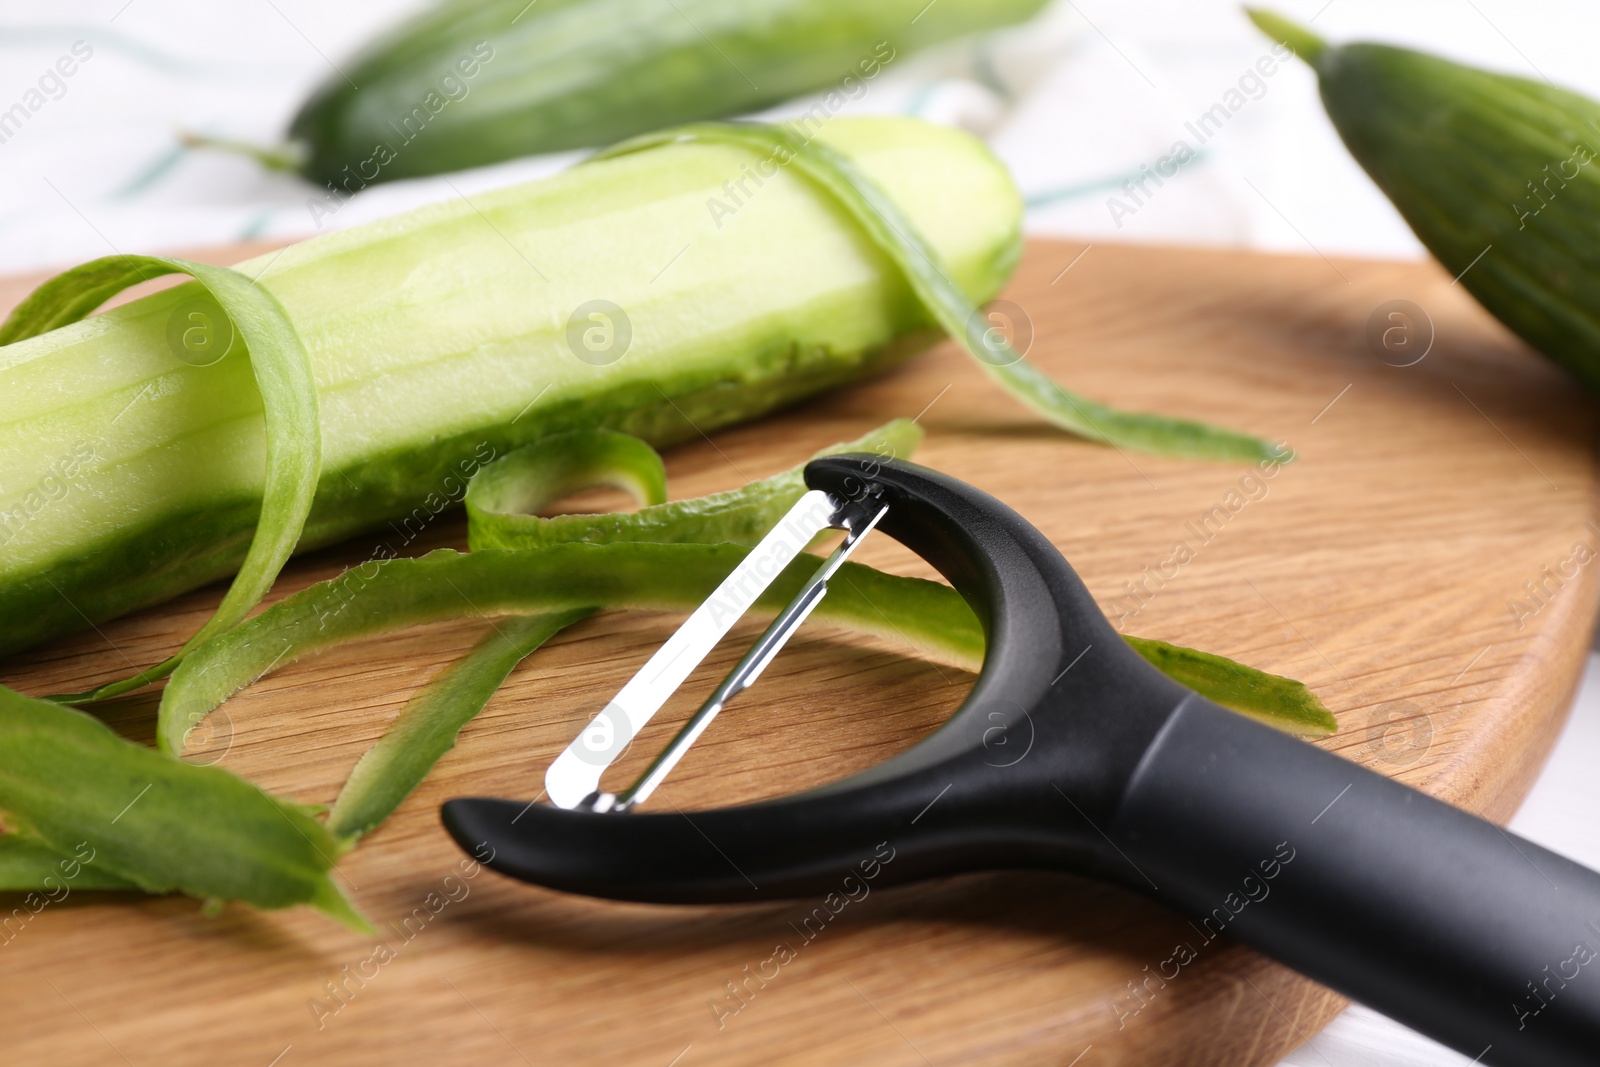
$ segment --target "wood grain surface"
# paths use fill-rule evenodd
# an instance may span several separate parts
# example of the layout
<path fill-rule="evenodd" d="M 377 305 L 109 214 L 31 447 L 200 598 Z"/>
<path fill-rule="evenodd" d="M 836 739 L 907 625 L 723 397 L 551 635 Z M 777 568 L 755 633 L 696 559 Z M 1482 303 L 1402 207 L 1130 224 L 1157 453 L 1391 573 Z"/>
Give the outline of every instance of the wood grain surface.
<path fill-rule="evenodd" d="M 1599 550 L 1592 410 L 1571 382 L 1507 335 L 1435 266 L 1035 241 L 1006 297 L 1037 362 L 1061 380 L 1107 402 L 1212 419 L 1288 442 L 1299 459 L 1259 483 L 1243 468 L 1128 455 L 1065 437 L 1008 400 L 948 343 L 883 378 L 669 453 L 673 495 L 695 495 L 770 474 L 893 416 L 919 414 L 930 435 L 918 458 L 1000 496 L 1043 529 L 1078 569 L 1125 631 L 1198 646 L 1307 681 L 1337 713 L 1342 729 L 1325 746 L 1497 820 L 1510 816 L 1554 742 L 1586 652 L 1599 584 L 1578 543 Z M 0 1042 L 5 1063 L 176 1065 L 447 1064 L 854 1064 L 1267 1065 L 1317 1032 L 1343 1005 L 1338 998 L 1238 945 L 1216 942 L 1166 985 L 1131 989 L 1194 933 L 1184 920 L 1137 896 L 1062 873 L 988 873 L 869 893 L 807 941 L 795 928 L 819 900 L 736 908 L 670 908 L 593 902 L 459 869 L 463 857 L 438 826 L 438 804 L 461 793 L 534 797 L 548 761 L 676 625 L 668 615 L 608 614 L 576 626 L 525 663 L 418 792 L 338 868 L 341 883 L 382 932 L 362 938 L 307 910 L 265 914 L 234 905 L 209 918 L 189 899 L 77 893 L 41 912 L 0 948 Z M 912 744 L 958 705 L 972 678 L 812 626 L 711 730 L 658 796 L 687 810 L 775 795 L 847 775 Z M 196 754 L 300 800 L 326 803 L 411 692 L 485 632 L 483 620 L 409 630 L 287 667 L 227 704 Z M 106 680 L 172 651 L 221 597 L 216 587 L 4 663 L 3 681 L 34 694 Z M 1432 346 L 1414 366 L 1367 343 L 1369 317 L 1390 299 L 1413 300 L 1432 322 Z M 713 655 L 624 760 L 622 778 L 665 739 L 742 650 L 733 642 Z M 275 596 L 368 557 L 378 535 L 293 562 Z M 155 695 L 121 699 L 107 715 L 129 737 L 151 739 Z M 900 573 L 931 573 L 900 547 L 879 538 L 860 558 Z M 466 546 L 460 518 L 445 517 L 412 547 Z M 774 979 L 745 982 L 782 942 L 795 953 Z M 1197 523 L 1221 507 L 1220 532 L 1200 538 Z M 1162 567 L 1182 541 L 1194 559 Z"/>

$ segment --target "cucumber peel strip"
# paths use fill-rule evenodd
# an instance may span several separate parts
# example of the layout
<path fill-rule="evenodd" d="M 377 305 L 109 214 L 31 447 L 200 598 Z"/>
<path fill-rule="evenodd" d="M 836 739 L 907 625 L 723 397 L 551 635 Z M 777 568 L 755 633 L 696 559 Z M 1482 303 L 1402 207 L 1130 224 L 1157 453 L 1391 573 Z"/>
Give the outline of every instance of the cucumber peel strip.
<path fill-rule="evenodd" d="M 287 313 L 270 293 L 251 278 L 235 270 L 179 259 L 145 256 L 117 255 L 88 262 L 54 277 L 33 291 L 0 325 L 0 345 L 14 343 L 81 320 L 110 297 L 135 284 L 173 273 L 187 274 L 200 283 L 229 318 L 246 348 L 262 399 L 265 431 L 265 474 L 261 514 L 244 562 L 214 614 L 173 656 L 146 670 L 85 692 L 50 696 L 49 700 L 66 704 L 88 703 L 127 693 L 168 675 L 188 653 L 243 619 L 269 590 L 297 543 L 311 507 L 321 468 L 321 442 L 317 398 L 309 356 Z"/>
<path fill-rule="evenodd" d="M 293 594 L 196 651 L 171 677 L 158 718 L 158 743 L 165 752 L 177 754 L 188 731 L 232 693 L 310 653 L 407 626 L 479 615 L 487 617 L 605 608 L 689 612 L 708 596 L 747 553 L 741 544 L 569 543 L 529 549 L 487 549 L 466 554 L 442 548 L 420 557 L 376 562 L 353 598 L 333 578 Z M 815 619 L 912 647 L 935 659 L 974 670 L 981 663 L 983 644 L 976 620 L 957 594 L 937 582 L 888 575 L 859 565 L 849 566 L 815 612 Z M 752 610 L 772 612 L 782 607 L 821 561 L 804 554 L 778 577 Z"/>
<path fill-rule="evenodd" d="M 0 688 L 0 808 L 9 832 L 0 839 L 0 888 L 53 888 L 45 880 L 52 865 L 65 876 L 65 864 L 89 851 L 83 887 L 137 888 L 151 893 L 179 891 L 207 900 L 239 899 L 267 909 L 307 903 L 360 932 L 371 929 L 329 877 L 332 866 L 347 847 L 304 807 L 279 799 L 222 768 L 185 763 L 120 737 L 105 724 L 83 712 Z M 31 885 L 22 880 L 42 868 L 38 883 Z"/>
<path fill-rule="evenodd" d="M 1059 427 L 1089 440 L 1157 455 L 1220 461 L 1284 461 L 1279 449 L 1260 438 L 1197 421 L 1117 409 L 1065 389 L 1016 351 L 948 276 L 935 249 L 928 245 L 895 202 L 847 156 L 816 140 L 802 140 L 779 126 L 749 123 L 697 123 L 636 137 L 595 154 L 591 159 L 603 159 L 676 142 L 695 141 L 733 145 L 790 164 L 838 203 L 872 242 L 899 268 L 913 292 L 941 328 L 958 342 L 1005 391 Z"/>
<path fill-rule="evenodd" d="M 328 817 L 327 830 L 338 838 L 353 840 L 373 830 L 387 818 L 454 744 L 461 728 L 481 711 L 513 670 L 525 658 L 558 632 L 592 613 L 583 608 L 503 619 L 470 651 L 415 694 L 378 741 L 359 760 L 346 781 Z"/>
<path fill-rule="evenodd" d="M 139 891 L 137 883 L 107 871 L 103 864 L 93 863 L 98 856 L 86 842 L 79 842 L 92 850 L 87 857 L 80 848 L 66 854 L 39 841 L 13 832 L 0 837 L 0 892 L 33 892 L 45 894 L 45 899 L 56 902 L 74 889 L 89 889 Z M 52 896 L 58 889 L 62 890 L 62 897 Z"/>
<path fill-rule="evenodd" d="M 471 616 L 521 615 L 617 608 L 686 612 L 698 605 L 746 554 L 742 544 L 568 543 L 529 549 L 489 549 L 465 554 L 444 548 L 415 559 L 394 559 L 375 564 L 357 599 L 347 601 L 335 577 L 284 599 L 203 648 L 181 665 L 169 684 L 159 724 L 161 747 L 176 753 L 192 725 L 238 690 L 315 651 L 412 625 Z M 977 619 L 960 595 L 941 583 L 886 574 L 860 564 L 846 564 L 814 615 L 817 621 L 912 648 L 927 657 L 972 671 L 982 664 L 984 641 Z M 1149 639 L 1127 638 L 1152 663 L 1208 697 L 1303 736 L 1325 736 L 1337 726 L 1329 712 L 1304 685 L 1212 655 Z M 757 614 L 781 609 L 821 562 L 807 553 L 791 562 L 752 608 Z M 190 710 L 188 715 L 167 714 L 169 703 Z"/>
<path fill-rule="evenodd" d="M 646 443 L 611 431 L 576 431 L 543 439 L 502 457 L 480 471 L 466 493 L 472 553 L 439 550 L 418 558 L 376 562 L 298 592 L 199 649 L 175 671 L 158 717 L 158 744 L 167 753 L 181 753 L 187 733 L 233 693 L 310 653 L 400 628 L 468 616 L 507 616 L 477 646 L 412 697 L 398 718 L 356 766 L 334 806 L 329 830 L 351 841 L 377 827 L 416 786 L 522 659 L 566 626 L 602 609 L 629 608 L 686 612 L 698 605 L 805 490 L 801 466 L 730 492 L 667 503 L 659 456 Z M 971 671 L 981 667 L 985 642 L 977 618 L 957 592 L 937 582 L 889 575 L 858 564 L 845 564 L 816 613 L 818 621 L 888 641 Z M 1336 727 L 1332 715 L 1304 685 L 1209 654 L 1145 638 L 1126 639 L 1152 664 L 1206 696 L 1300 736 L 1324 736 Z M 643 505 L 637 512 L 542 517 L 528 513 L 576 490 L 600 484 L 622 487 Z M 884 456 L 906 454 L 921 440 L 915 424 L 899 419 L 860 439 L 822 452 L 871 451 Z M 752 608 L 759 613 L 779 610 L 809 577 L 819 560 L 805 554 L 790 563 Z"/>

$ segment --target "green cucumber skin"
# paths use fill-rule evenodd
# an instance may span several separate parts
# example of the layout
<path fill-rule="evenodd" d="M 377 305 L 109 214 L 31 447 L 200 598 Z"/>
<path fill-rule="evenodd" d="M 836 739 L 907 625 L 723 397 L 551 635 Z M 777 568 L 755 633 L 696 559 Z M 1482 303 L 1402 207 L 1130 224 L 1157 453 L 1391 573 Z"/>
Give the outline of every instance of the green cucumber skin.
<path fill-rule="evenodd" d="M 1600 103 L 1541 82 L 1480 70 L 1412 51 L 1369 43 L 1326 48 L 1315 61 L 1325 108 L 1348 148 L 1445 268 L 1509 329 L 1572 373 L 1591 390 L 1600 393 L 1600 158 Z M 1573 154 L 1580 146 L 1592 158 L 1580 164 Z"/>
<path fill-rule="evenodd" d="M 801 179 L 780 171 L 719 228 L 705 205 L 751 158 L 738 149 L 687 143 L 585 165 L 552 178 L 330 234 L 240 265 L 276 295 L 305 339 L 316 373 L 324 441 L 324 471 L 301 551 L 377 527 L 376 543 L 401 552 L 438 507 L 458 502 L 463 479 L 488 458 L 547 433 L 599 426 L 665 445 L 760 415 L 906 359 L 937 336 L 903 281 L 836 208 Z M 0 515 L 28 514 L 0 528 L 0 655 L 166 599 L 231 573 L 242 559 L 258 512 L 263 463 L 259 395 L 242 356 L 198 368 L 177 361 L 166 343 L 167 318 L 196 288 L 191 282 L 0 351 Z M 1020 200 L 1003 167 L 967 134 L 906 119 L 838 119 L 822 136 L 852 156 L 902 204 L 945 260 L 955 281 L 976 301 L 997 293 L 1020 256 Z M 573 308 L 597 296 L 621 304 L 633 321 L 633 346 L 615 363 L 594 367 L 566 347 L 566 321 Z M 91 455 L 66 477 L 61 457 Z"/>
<path fill-rule="evenodd" d="M 443 172 L 537 153 L 601 145 L 672 125 L 754 111 L 798 95 L 837 87 L 850 74 L 844 93 L 860 96 L 866 78 L 918 48 L 949 38 L 1025 20 L 1044 6 L 1044 0 L 878 0 L 674 0 L 539 0 L 453 0 L 410 21 L 378 41 L 319 86 L 291 123 L 290 138 L 304 153 L 302 171 L 309 179 L 353 190 L 368 183 Z"/>

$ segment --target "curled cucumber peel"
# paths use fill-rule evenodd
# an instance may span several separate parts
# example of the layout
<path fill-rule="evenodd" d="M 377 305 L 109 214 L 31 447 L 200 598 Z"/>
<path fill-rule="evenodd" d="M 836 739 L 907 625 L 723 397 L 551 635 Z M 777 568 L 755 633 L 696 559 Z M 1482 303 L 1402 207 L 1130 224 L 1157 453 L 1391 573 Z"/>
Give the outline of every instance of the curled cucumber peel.
<path fill-rule="evenodd" d="M 258 524 L 244 563 L 212 617 L 171 658 L 133 675 L 84 692 L 54 696 L 48 699 L 65 704 L 89 703 L 130 692 L 168 675 L 187 653 L 244 619 L 270 588 L 298 542 L 311 506 L 321 468 L 321 443 L 317 398 L 309 357 L 300 336 L 277 300 L 250 277 L 228 268 L 171 258 L 119 255 L 88 262 L 56 276 L 31 293 L 0 326 L 0 345 L 23 340 L 80 320 L 116 294 L 136 284 L 174 273 L 189 275 L 199 282 L 231 321 L 246 349 L 263 404 L 266 451 L 264 492 Z"/>
<path fill-rule="evenodd" d="M 729 491 L 667 503 L 665 475 L 660 458 L 648 444 L 626 435 L 607 431 L 576 432 L 549 437 L 510 454 L 480 470 L 465 494 L 471 548 L 527 549 L 576 541 L 595 543 L 633 542 L 755 545 L 806 490 L 801 466 Z M 627 490 L 641 506 L 636 512 L 542 517 L 532 513 L 577 490 L 601 485 Z M 854 441 L 834 445 L 815 454 L 819 457 L 844 452 L 873 452 L 882 456 L 909 456 L 921 442 L 922 432 L 912 421 L 902 419 L 891 422 Z"/>
<path fill-rule="evenodd" d="M 700 123 L 644 135 L 603 151 L 593 158 L 606 158 L 680 141 L 703 141 L 737 146 L 779 166 L 792 166 L 833 199 L 897 268 L 938 326 L 956 340 L 1006 392 L 1059 427 L 1086 439 L 1157 455 L 1221 461 L 1283 461 L 1278 449 L 1263 439 L 1197 421 L 1117 409 L 1066 389 L 1024 358 L 951 280 L 936 251 L 923 239 L 898 205 L 848 157 L 816 139 L 802 139 L 785 127 L 743 123 Z"/>

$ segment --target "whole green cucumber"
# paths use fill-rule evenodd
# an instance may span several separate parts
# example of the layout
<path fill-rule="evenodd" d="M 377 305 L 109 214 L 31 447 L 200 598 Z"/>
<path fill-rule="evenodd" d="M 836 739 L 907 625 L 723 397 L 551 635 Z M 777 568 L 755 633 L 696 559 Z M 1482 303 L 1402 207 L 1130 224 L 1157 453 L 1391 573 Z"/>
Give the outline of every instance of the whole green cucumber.
<path fill-rule="evenodd" d="M 822 123 L 848 98 L 860 97 L 883 68 L 911 51 L 952 37 L 1021 21 L 1042 8 L 1044 0 L 728 0 L 451 0 L 410 20 L 365 50 L 317 88 L 290 124 L 291 155 L 307 177 L 349 193 L 375 182 L 455 170 L 537 153 L 605 144 L 671 125 L 753 111 L 814 90 L 834 89 L 811 120 Z"/>
<path fill-rule="evenodd" d="M 1479 302 L 1517 335 L 1570 371 L 1591 390 L 1600 393 L 1600 164 L 1600 103 L 1542 82 L 1481 70 L 1415 51 L 1367 43 L 1330 46 L 1306 30 L 1269 13 L 1251 12 L 1251 17 L 1270 37 L 1287 42 L 1317 73 L 1324 107 L 1350 152 L 1394 204 L 1422 242 Z"/>
<path fill-rule="evenodd" d="M 558 430 L 605 426 L 665 444 L 749 418 L 901 360 L 938 336 L 899 273 L 825 194 L 784 168 L 756 181 L 753 154 L 730 146 L 678 143 L 586 164 L 548 179 L 423 209 L 311 240 L 239 265 L 282 303 L 310 353 L 319 397 L 324 467 L 302 549 L 382 526 L 383 553 L 402 551 L 443 507 L 460 500 L 467 475 L 515 445 Z M 263 475 L 262 401 L 243 352 L 194 359 L 188 340 L 199 290 L 191 282 L 0 350 L 0 654 L 167 598 L 232 572 L 242 559 L 260 507 Z M 818 135 L 851 158 L 905 210 L 972 300 L 995 294 L 1020 253 L 1020 200 L 1003 166 L 970 135 L 908 119 L 838 119 Z M 732 215 L 709 210 L 726 199 L 725 183 L 742 181 L 745 193 Z"/>

